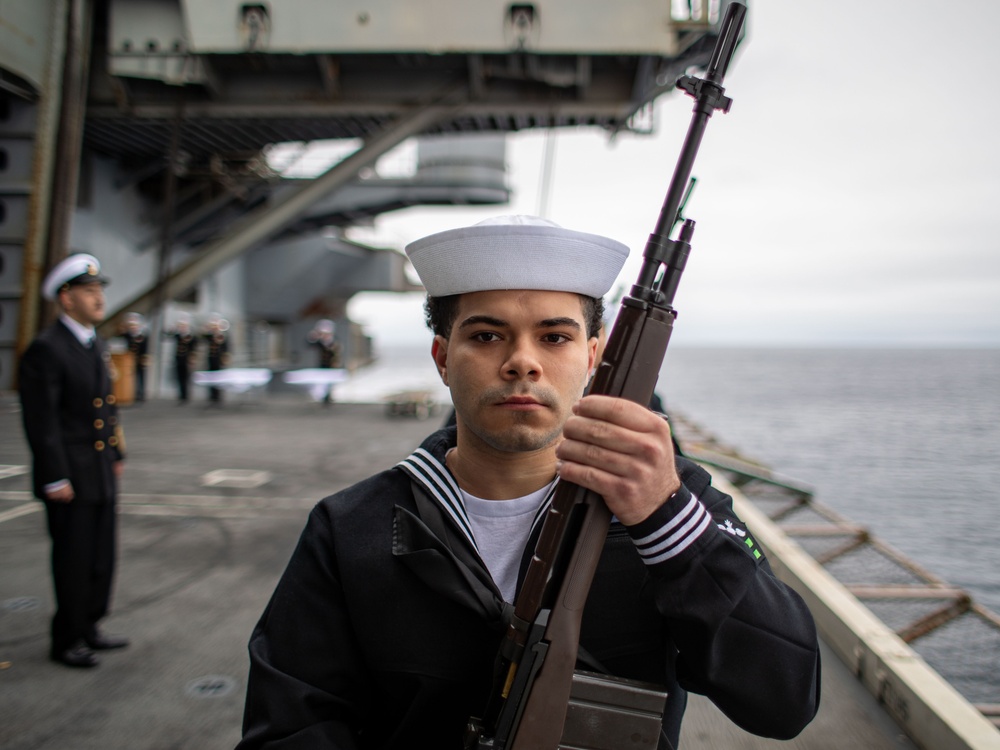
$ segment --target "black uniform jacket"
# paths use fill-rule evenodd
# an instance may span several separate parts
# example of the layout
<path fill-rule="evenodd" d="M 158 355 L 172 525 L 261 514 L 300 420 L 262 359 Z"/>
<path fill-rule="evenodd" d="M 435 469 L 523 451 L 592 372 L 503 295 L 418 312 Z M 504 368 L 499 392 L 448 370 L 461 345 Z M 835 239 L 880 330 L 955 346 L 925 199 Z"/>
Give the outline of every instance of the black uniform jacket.
<path fill-rule="evenodd" d="M 19 380 L 24 428 L 33 454 L 33 490 L 37 497 L 45 499 L 44 487 L 62 479 L 69 479 L 75 492 L 74 503 L 99 503 L 112 501 L 117 491 L 113 463 L 123 458 L 124 447 L 108 367 L 109 357 L 103 341 L 95 338 L 92 350 L 85 347 L 64 324 L 58 322 L 40 333 L 24 353 L 20 364 Z"/>
<path fill-rule="evenodd" d="M 228 338 L 222 333 L 216 334 L 205 334 L 205 338 L 208 346 L 207 360 L 208 370 L 220 370 L 227 366 L 229 349 Z"/>
<path fill-rule="evenodd" d="M 176 333 L 171 335 L 175 340 L 176 344 L 175 351 L 175 358 L 186 363 L 197 348 L 197 339 L 193 333 Z"/>
<path fill-rule="evenodd" d="M 427 748 L 459 750 L 468 717 L 482 714 L 504 625 L 505 604 L 478 555 L 456 484 L 444 465 L 444 454 L 455 442 L 453 427 L 434 433 L 403 463 L 321 501 L 313 510 L 298 545 L 250 640 L 250 671 L 241 748 Z M 664 684 L 670 693 L 663 729 L 676 746 L 688 689 L 708 696 L 736 723 L 754 733 L 779 738 L 793 737 L 813 718 L 819 703 L 820 665 L 814 622 L 801 598 L 777 580 L 732 508 L 731 499 L 710 486 L 707 472 L 679 457 L 683 489 L 651 518 L 630 529 L 613 522 L 585 609 L 580 645 L 612 674 Z M 539 531 L 537 521 L 525 550 L 522 579 Z"/>
<path fill-rule="evenodd" d="M 147 367 L 149 363 L 148 347 L 149 343 L 148 338 L 145 333 L 141 333 L 134 334 L 126 331 L 123 335 L 129 351 L 133 355 L 137 367 Z"/>

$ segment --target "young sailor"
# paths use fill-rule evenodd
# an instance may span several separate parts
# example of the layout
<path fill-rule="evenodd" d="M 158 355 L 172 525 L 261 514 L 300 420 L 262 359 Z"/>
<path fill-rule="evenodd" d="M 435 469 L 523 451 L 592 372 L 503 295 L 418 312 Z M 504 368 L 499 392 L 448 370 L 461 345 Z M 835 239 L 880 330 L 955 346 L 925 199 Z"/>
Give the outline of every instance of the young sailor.
<path fill-rule="evenodd" d="M 321 501 L 312 512 L 297 548 L 250 640 L 250 669 L 241 748 L 461 748 L 468 717 L 481 715 L 491 687 L 494 659 L 556 482 L 564 479 L 602 494 L 614 517 L 585 609 L 580 645 L 612 674 L 667 686 L 669 696 L 662 727 L 675 747 L 689 689 L 710 697 L 728 717 L 750 732 L 777 738 L 792 738 L 812 719 L 818 707 L 820 664 L 814 621 L 799 596 L 775 578 L 765 558 L 745 543 L 747 529 L 733 511 L 731 498 L 711 487 L 709 474 L 673 452 L 668 422 L 642 405 L 608 396 L 582 396 L 594 362 L 602 316 L 602 297 L 613 285 L 629 250 L 611 239 L 566 229 L 535 217 L 504 217 L 472 226 L 439 233 L 410 244 L 406 250 L 427 290 L 426 318 L 434 334 L 431 354 L 455 404 L 456 424 L 434 433 L 402 463 Z"/>

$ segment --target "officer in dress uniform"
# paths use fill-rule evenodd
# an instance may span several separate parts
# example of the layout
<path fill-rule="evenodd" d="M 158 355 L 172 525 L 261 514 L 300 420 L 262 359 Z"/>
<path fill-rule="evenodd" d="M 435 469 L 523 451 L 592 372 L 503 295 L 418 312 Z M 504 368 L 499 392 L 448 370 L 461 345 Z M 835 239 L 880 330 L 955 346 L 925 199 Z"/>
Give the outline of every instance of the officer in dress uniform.
<path fill-rule="evenodd" d="M 333 321 L 326 318 L 318 321 L 313 329 L 307 336 L 308 343 L 317 348 L 319 359 L 318 367 L 323 368 L 340 368 L 340 346 L 334 337 L 335 327 Z"/>
<path fill-rule="evenodd" d="M 183 404 L 188 401 L 188 390 L 193 359 L 197 344 L 197 339 L 190 325 L 190 319 L 186 314 L 182 314 L 177 321 L 173 332 L 169 334 L 175 341 L 174 366 L 178 389 L 179 403 Z"/>
<path fill-rule="evenodd" d="M 33 456 L 33 491 L 45 503 L 49 533 L 52 541 L 52 569 L 57 610 L 51 624 L 51 659 L 71 667 L 94 667 L 99 663 L 95 651 L 126 647 L 129 640 L 101 632 L 97 624 L 109 612 L 116 553 L 116 501 L 118 481 L 123 469 L 124 443 L 109 371 L 110 355 L 93 327 L 105 318 L 104 287 L 108 280 L 101 275 L 99 261 L 90 254 L 73 254 L 62 261 L 45 277 L 41 293 L 59 306 L 59 320 L 39 334 L 24 353 L 20 366 L 19 383 L 24 428 Z"/>
<path fill-rule="evenodd" d="M 318 321 L 313 329 L 307 336 L 308 343 L 317 349 L 319 357 L 318 367 L 322 369 L 341 368 L 341 348 L 335 337 L 335 326 L 332 320 L 323 319 Z M 332 395 L 333 387 L 331 384 L 325 391 L 322 403 L 327 404 L 332 403 Z"/>
<path fill-rule="evenodd" d="M 135 312 L 131 312 L 126 315 L 126 326 L 122 335 L 126 342 L 129 352 L 132 356 L 134 361 L 135 383 L 134 397 L 136 402 L 144 402 L 145 392 L 146 371 L 150 360 L 148 349 L 149 342 L 142 315 Z"/>
<path fill-rule="evenodd" d="M 229 328 L 229 322 L 220 316 L 213 315 L 208 324 L 208 329 L 204 336 L 208 347 L 207 356 L 208 371 L 219 371 L 228 366 L 229 358 L 229 348 L 227 332 Z M 221 404 L 222 392 L 218 387 L 209 387 L 210 404 L 217 405 Z"/>

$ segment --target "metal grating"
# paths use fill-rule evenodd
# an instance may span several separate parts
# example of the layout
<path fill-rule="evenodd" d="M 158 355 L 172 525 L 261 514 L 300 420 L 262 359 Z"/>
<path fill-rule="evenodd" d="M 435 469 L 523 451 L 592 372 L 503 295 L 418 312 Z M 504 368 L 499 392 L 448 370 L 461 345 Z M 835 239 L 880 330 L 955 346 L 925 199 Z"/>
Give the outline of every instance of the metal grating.
<path fill-rule="evenodd" d="M 912 623 L 930 616 L 943 607 L 950 603 L 951 599 L 918 599 L 878 598 L 865 600 L 865 605 L 883 622 L 897 632 L 904 630 Z"/>
<path fill-rule="evenodd" d="M 789 535 L 796 542 L 811 556 L 817 560 L 829 557 L 836 554 L 845 545 L 853 542 L 853 537 L 813 537 Z"/>
<path fill-rule="evenodd" d="M 891 586 L 917 585 L 923 583 L 920 577 L 904 566 L 897 563 L 883 552 L 870 544 L 865 544 L 826 563 L 824 567 L 839 581 L 849 586 L 859 584 Z"/>
<path fill-rule="evenodd" d="M 810 504 L 796 505 L 790 510 L 781 514 L 779 524 L 791 535 L 795 534 L 794 527 L 807 526 L 821 528 L 838 529 L 841 525 L 835 520 L 822 513 L 814 506 Z M 755 503 L 758 504 L 758 497 L 756 493 L 757 485 L 755 484 L 750 491 L 744 488 L 746 494 L 753 494 Z M 759 503 L 758 507 L 764 508 L 767 506 Z M 849 528 L 845 533 L 853 533 Z M 786 497 L 785 506 L 789 504 Z"/>
<path fill-rule="evenodd" d="M 931 666 L 941 674 L 968 700 L 974 704 L 996 704 L 1000 695 L 997 684 L 1000 673 L 1000 628 L 981 612 L 971 611 L 930 632 L 910 644 Z"/>
<path fill-rule="evenodd" d="M 88 97 L 84 142 L 94 151 L 126 161 L 160 158 L 168 152 L 174 120 L 181 116 L 180 148 L 196 164 L 215 154 L 226 156 L 236 151 L 257 151 L 271 143 L 372 137 L 414 109 L 446 98 L 464 101 L 464 108 L 428 129 L 426 133 L 509 132 L 539 128 L 588 126 L 614 131 L 652 132 L 644 111 L 658 96 L 673 91 L 676 79 L 690 67 L 707 64 L 716 38 L 711 26 L 701 25 L 690 32 L 690 42 L 675 58 L 640 54 L 543 54 L 525 53 L 479 54 L 380 53 L 364 54 L 221 54 L 196 57 L 211 73 L 211 79 L 180 86 L 119 71 L 96 69 Z M 108 51 L 98 44 L 96 57 L 106 56 Z M 336 70 L 333 79 L 323 71 Z"/>

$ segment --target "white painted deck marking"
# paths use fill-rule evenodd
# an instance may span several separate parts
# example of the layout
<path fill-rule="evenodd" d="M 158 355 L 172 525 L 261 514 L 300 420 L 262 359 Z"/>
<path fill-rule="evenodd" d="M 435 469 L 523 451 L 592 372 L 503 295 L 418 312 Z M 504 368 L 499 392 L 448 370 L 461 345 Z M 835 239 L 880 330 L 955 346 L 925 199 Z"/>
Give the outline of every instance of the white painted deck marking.
<path fill-rule="evenodd" d="M 232 487 L 244 489 L 250 489 L 262 486 L 270 481 L 272 477 L 270 472 L 264 471 L 233 469 L 219 469 L 204 474 L 201 479 L 202 486 L 211 487 Z"/>
<path fill-rule="evenodd" d="M 27 473 L 28 469 L 28 465 L 12 465 L 0 464 L 0 479 L 16 476 Z"/>

